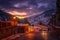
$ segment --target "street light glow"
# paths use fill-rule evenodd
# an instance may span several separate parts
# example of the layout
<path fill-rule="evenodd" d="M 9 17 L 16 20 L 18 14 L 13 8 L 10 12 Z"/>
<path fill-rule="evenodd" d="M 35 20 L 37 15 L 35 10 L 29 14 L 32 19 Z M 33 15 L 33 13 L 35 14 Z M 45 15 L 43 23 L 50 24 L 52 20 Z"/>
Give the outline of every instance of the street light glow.
<path fill-rule="evenodd" d="M 16 16 L 14 16 L 13 19 L 16 19 Z"/>

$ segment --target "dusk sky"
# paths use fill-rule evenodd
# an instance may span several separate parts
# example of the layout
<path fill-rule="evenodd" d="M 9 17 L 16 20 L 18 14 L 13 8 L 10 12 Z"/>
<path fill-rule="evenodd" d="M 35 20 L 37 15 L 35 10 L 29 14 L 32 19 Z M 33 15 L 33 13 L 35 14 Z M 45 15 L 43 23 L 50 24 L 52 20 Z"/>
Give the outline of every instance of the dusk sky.
<path fill-rule="evenodd" d="M 45 23 L 45 24 L 48 24 L 51 17 L 54 12 L 48 11 L 48 10 L 56 10 L 56 0 L 0 0 L 0 9 L 5 11 L 5 12 L 12 14 L 12 15 L 16 15 L 16 17 L 21 18 L 19 17 L 20 15 L 27 15 L 22 18 L 28 18 L 28 21 L 30 21 L 32 24 L 36 24 L 41 21 L 41 23 Z M 35 17 L 36 15 L 39 15 L 39 16 Z M 45 12 L 46 10 L 47 12 Z M 29 18 L 30 16 L 31 18 Z M 45 17 L 45 16 L 47 16 Z M 42 14 L 42 15 L 41 15 Z M 19 15 L 19 16 L 18 16 Z M 49 16 L 50 15 L 50 16 Z M 36 21 L 35 21 L 36 20 Z"/>
<path fill-rule="evenodd" d="M 44 11 L 50 9 L 55 9 L 56 7 L 56 0 L 0 0 L 0 9 L 5 10 L 7 12 L 11 13 L 12 14 L 16 14 L 11 12 L 17 12 L 17 14 L 21 12 L 24 12 L 28 14 L 28 15 L 36 13 L 35 14 L 37 14 L 39 12 Z"/>

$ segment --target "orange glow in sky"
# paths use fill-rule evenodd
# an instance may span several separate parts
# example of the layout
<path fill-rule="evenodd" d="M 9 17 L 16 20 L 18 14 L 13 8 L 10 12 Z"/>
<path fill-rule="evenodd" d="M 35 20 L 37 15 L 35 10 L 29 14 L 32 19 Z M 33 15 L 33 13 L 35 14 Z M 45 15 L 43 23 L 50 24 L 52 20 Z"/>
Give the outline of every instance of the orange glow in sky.
<path fill-rule="evenodd" d="M 7 13 L 10 13 L 12 15 L 27 15 L 27 13 L 26 12 L 22 12 L 12 11 Z"/>
<path fill-rule="evenodd" d="M 15 16 L 20 19 L 27 18 L 25 16 Z"/>
<path fill-rule="evenodd" d="M 10 13 L 8 14 L 14 15 L 18 18 L 21 19 L 26 18 L 27 13 L 26 12 L 22 12 L 12 11 L 7 13 Z"/>

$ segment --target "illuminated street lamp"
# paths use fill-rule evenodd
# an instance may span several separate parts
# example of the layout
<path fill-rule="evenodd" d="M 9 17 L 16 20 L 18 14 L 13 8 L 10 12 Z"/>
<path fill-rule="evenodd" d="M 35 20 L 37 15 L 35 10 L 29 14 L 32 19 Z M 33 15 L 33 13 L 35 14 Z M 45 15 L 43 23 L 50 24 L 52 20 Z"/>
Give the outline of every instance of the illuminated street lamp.
<path fill-rule="evenodd" d="M 15 26 L 16 21 L 17 17 L 15 16 L 13 16 L 14 26 Z"/>
<path fill-rule="evenodd" d="M 15 21 L 16 17 L 16 16 L 14 16 L 13 18 Z"/>

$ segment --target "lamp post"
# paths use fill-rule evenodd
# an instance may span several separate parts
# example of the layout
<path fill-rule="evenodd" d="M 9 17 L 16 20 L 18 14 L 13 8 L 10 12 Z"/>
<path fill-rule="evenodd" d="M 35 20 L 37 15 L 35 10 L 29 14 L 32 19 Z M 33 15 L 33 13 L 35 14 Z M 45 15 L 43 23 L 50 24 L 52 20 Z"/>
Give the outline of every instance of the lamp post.
<path fill-rule="evenodd" d="M 15 16 L 13 17 L 14 25 L 15 26 L 16 21 L 17 17 Z"/>

